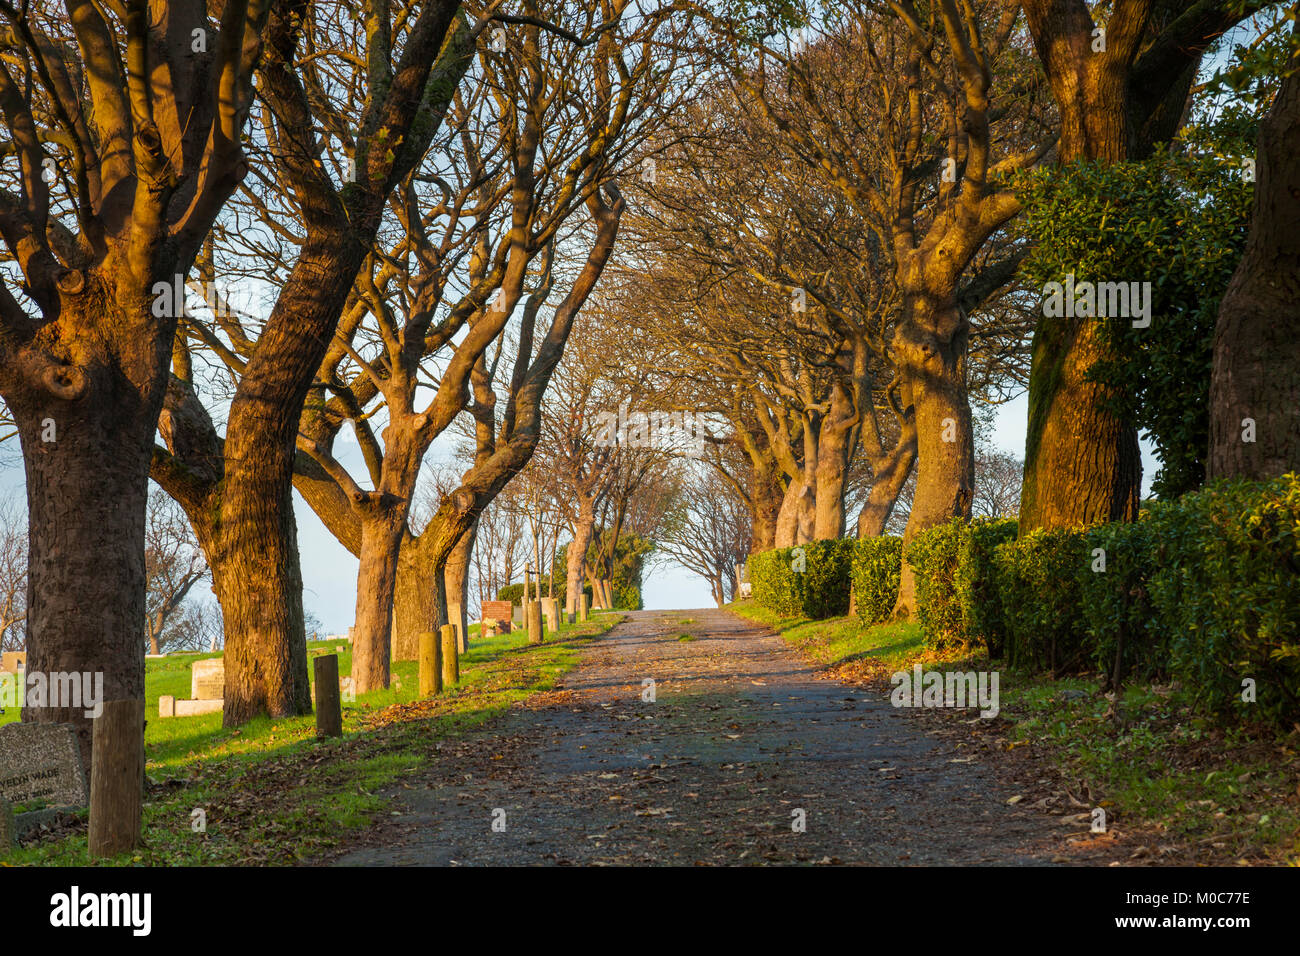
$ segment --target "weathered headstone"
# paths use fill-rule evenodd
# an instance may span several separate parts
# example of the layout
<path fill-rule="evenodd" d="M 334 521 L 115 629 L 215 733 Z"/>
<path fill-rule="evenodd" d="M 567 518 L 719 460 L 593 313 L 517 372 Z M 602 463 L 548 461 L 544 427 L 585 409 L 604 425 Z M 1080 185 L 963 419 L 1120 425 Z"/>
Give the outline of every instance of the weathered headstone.
<path fill-rule="evenodd" d="M 192 686 L 191 698 L 195 700 L 221 700 L 224 695 L 224 660 L 220 658 L 195 661 L 192 667 Z"/>
<path fill-rule="evenodd" d="M 510 601 L 485 601 L 482 606 L 481 615 L 482 619 L 492 619 L 497 620 L 501 633 L 510 633 L 511 629 L 513 606 Z"/>
<path fill-rule="evenodd" d="M 542 608 L 546 621 L 546 627 L 547 631 L 553 633 L 558 632 L 559 627 L 558 608 L 558 602 L 553 597 L 547 597 L 542 599 Z"/>
<path fill-rule="evenodd" d="M 75 731 L 71 724 L 14 723 L 0 727 L 0 798 L 15 804 L 38 802 L 53 806 L 85 806 L 88 800 L 87 784 Z"/>
<path fill-rule="evenodd" d="M 26 662 L 26 652 L 4 652 L 0 657 L 0 672 L 16 673 L 25 670 Z"/>

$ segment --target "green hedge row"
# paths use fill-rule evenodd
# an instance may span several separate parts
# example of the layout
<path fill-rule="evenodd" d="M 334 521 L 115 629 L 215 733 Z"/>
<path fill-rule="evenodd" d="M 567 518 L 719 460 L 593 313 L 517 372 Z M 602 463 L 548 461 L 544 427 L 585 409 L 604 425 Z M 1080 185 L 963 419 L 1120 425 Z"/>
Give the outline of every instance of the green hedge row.
<path fill-rule="evenodd" d="M 1222 482 L 1174 501 L 1150 503 L 1135 524 L 1111 523 L 1083 529 L 1038 529 L 1016 538 L 1014 522 L 966 522 L 959 519 L 918 534 L 908 547 L 908 558 L 917 574 L 917 611 L 932 646 L 959 643 L 981 645 L 1013 666 L 1060 674 L 1097 670 L 1112 687 L 1126 677 L 1180 681 L 1203 710 L 1220 715 L 1253 716 L 1285 727 L 1300 719 L 1300 475 L 1292 474 L 1265 482 Z M 1256 702 L 1242 700 L 1252 680 Z"/>
<path fill-rule="evenodd" d="M 1100 672 L 1110 687 L 1129 677 L 1179 681 L 1203 710 L 1218 715 L 1260 719 L 1285 727 L 1300 720 L 1300 474 L 1259 482 L 1221 482 L 1173 501 L 1149 503 L 1136 523 L 1110 523 L 1082 529 L 1038 529 L 1017 537 L 1017 522 L 954 520 L 914 536 L 906 555 L 916 575 L 916 609 L 929 646 L 981 646 L 1013 666 L 1055 674 Z M 888 619 L 897 597 L 903 548 L 899 538 L 883 537 L 823 542 L 751 555 L 748 566 L 755 600 L 781 614 L 820 618 L 846 614 L 851 583 L 860 620 L 868 626 Z M 1244 700 L 1253 681 L 1255 702 Z"/>
<path fill-rule="evenodd" d="M 896 604 L 900 581 L 902 546 L 901 538 L 893 536 L 879 536 L 857 540 L 852 557 L 852 585 L 857 614 L 862 623 L 869 626 L 888 620 Z"/>
<path fill-rule="evenodd" d="M 856 542 L 851 539 L 813 541 L 803 545 L 752 554 L 747 561 L 747 570 L 753 597 L 761 606 L 787 616 L 800 616 L 817 619 L 845 615 L 848 609 L 851 568 Z"/>

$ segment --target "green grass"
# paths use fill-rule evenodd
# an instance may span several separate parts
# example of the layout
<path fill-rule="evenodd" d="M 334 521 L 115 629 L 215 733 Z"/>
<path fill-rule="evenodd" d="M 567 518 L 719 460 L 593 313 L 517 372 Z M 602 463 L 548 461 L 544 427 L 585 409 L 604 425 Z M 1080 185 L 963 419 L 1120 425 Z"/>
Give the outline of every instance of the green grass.
<path fill-rule="evenodd" d="M 434 698 L 419 699 L 417 663 L 396 662 L 392 687 L 344 703 L 344 738 L 317 739 L 314 716 L 255 720 L 237 729 L 222 729 L 220 714 L 158 720 L 156 699 L 163 694 L 189 696 L 189 664 L 207 655 L 179 655 L 147 662 L 146 770 L 150 786 L 144 813 L 145 848 L 99 864 L 131 865 L 288 864 L 320 856 L 353 831 L 370 825 L 390 804 L 378 791 L 412 774 L 431 761 L 439 741 L 470 731 L 533 695 L 554 688 L 559 677 L 576 665 L 583 647 L 623 618 L 621 612 L 595 613 L 586 624 L 565 625 L 543 645 L 530 647 L 522 630 L 482 640 L 471 627 L 471 650 L 461 658 L 461 681 Z M 20 865 L 89 865 L 84 828 L 70 836 L 14 851 L 7 862 Z M 206 811 L 206 832 L 196 833 L 191 826 L 194 809 Z M 345 649 L 340 658 L 340 676 L 350 673 L 351 653 Z M 338 648 L 339 641 L 309 643 L 309 650 Z"/>
<path fill-rule="evenodd" d="M 1300 757 L 1296 750 L 1298 733 L 1281 739 L 1263 730 L 1221 727 L 1194 714 L 1185 694 L 1173 687 L 1129 686 L 1114 703 L 1099 694 L 1100 681 L 1078 678 L 1055 680 L 1038 675 L 1027 677 L 1014 675 L 1002 685 L 1002 716 L 1012 722 L 1009 747 L 1028 744 L 1046 748 L 1066 779 L 1085 785 L 1108 812 L 1111 825 L 1158 827 L 1159 843 L 1195 852 L 1213 862 L 1287 863 L 1300 866 Z M 1065 691 L 1084 694 L 1066 698 Z"/>

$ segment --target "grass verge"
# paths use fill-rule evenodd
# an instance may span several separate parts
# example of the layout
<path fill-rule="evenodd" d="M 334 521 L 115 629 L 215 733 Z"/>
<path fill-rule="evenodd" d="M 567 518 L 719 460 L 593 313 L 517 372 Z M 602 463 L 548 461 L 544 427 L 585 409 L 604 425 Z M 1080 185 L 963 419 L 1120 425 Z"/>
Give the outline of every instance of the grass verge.
<path fill-rule="evenodd" d="M 535 694 L 554 688 L 559 677 L 576 665 L 582 648 L 622 619 L 622 613 L 594 614 L 586 624 L 567 625 L 540 646 L 527 646 L 523 632 L 471 640 L 471 650 L 461 658 L 461 681 L 437 697 L 419 698 L 417 663 L 395 663 L 392 686 L 344 705 L 344 738 L 317 739 L 314 716 L 257 720 L 237 729 L 222 729 L 220 714 L 158 720 L 156 699 L 162 694 L 189 696 L 189 664 L 203 654 L 148 661 L 147 690 L 145 848 L 109 860 L 91 861 L 86 848 L 86 811 L 63 815 L 52 831 L 9 854 L 6 865 L 284 865 L 315 859 L 389 810 L 389 801 L 378 792 L 417 772 L 434 757 L 440 741 L 471 731 Z M 351 655 L 346 649 L 340 659 L 340 675 L 350 673 Z M 338 642 L 311 643 L 309 651 L 337 649 Z"/>

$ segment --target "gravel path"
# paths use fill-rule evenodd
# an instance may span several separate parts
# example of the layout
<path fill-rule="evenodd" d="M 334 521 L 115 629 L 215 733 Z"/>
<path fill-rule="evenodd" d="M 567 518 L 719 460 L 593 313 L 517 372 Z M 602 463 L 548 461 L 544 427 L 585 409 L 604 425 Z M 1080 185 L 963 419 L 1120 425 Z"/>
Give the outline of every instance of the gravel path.
<path fill-rule="evenodd" d="M 395 792 L 403 810 L 330 861 L 335 865 L 854 863 L 858 864 L 1046 864 L 1058 856 L 1062 830 L 1049 816 L 1006 803 L 1012 792 L 991 767 L 908 713 L 894 709 L 878 691 L 820 678 L 775 634 L 725 611 L 638 611 L 588 648 L 560 688 L 492 723 L 484 732 L 442 744 L 425 771 Z M 643 701 L 645 679 L 654 680 L 654 702 Z"/>

